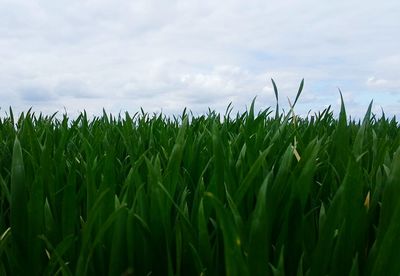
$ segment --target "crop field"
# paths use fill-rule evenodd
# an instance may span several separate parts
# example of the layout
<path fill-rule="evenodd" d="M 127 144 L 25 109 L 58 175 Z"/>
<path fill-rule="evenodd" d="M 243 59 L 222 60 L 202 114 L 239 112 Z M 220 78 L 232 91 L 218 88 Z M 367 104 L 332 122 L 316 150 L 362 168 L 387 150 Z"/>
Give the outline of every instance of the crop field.
<path fill-rule="evenodd" d="M 27 112 L 15 119 L 11 109 L 0 123 L 0 275 L 309 275 L 400 275 L 400 131 L 397 119 L 371 114 L 371 104 L 362 120 L 348 120 L 343 102 L 338 118 L 329 108 L 303 119 L 295 115 L 294 108 L 301 91 L 301 87 L 289 113 L 279 112 L 279 107 L 254 112 L 254 101 L 244 114 L 231 115 L 229 106 L 225 114 L 210 113 L 196 117 L 185 111 L 177 117 L 139 113 L 114 116 L 108 114 L 90 119 L 84 111 L 76 118 L 37 115 Z"/>

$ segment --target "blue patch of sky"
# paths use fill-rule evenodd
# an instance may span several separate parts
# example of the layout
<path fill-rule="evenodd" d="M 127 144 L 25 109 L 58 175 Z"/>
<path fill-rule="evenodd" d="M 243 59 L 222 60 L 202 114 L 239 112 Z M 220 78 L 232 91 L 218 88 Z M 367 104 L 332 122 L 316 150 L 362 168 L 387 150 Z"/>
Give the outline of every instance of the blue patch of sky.
<path fill-rule="evenodd" d="M 19 94 L 22 99 L 26 101 L 40 102 L 49 101 L 53 99 L 54 98 L 49 91 L 42 87 L 24 87 L 20 89 L 19 90 Z"/>
<path fill-rule="evenodd" d="M 253 71 L 259 71 L 264 70 L 267 68 L 275 67 L 290 63 L 291 58 L 286 55 L 268 51 L 250 50 L 244 51 L 244 59 L 246 59 L 242 61 L 246 63 L 246 69 Z"/>

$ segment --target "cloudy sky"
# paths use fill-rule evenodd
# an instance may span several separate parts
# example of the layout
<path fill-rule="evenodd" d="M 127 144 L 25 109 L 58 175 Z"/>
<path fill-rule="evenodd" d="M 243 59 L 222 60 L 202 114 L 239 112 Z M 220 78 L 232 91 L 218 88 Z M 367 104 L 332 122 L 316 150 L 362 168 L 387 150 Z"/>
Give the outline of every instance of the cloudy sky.
<path fill-rule="evenodd" d="M 270 78 L 274 79 L 279 89 L 282 107 L 287 109 L 287 97 L 294 98 L 301 79 L 305 78 L 305 87 L 297 109 L 298 113 L 316 112 L 330 105 L 338 111 L 339 87 L 343 93 L 348 111 L 353 116 L 362 116 L 370 101 L 374 99 L 374 111 L 380 114 L 382 107 L 386 114 L 400 116 L 400 4 L 399 0 L 371 1 L 326 1 L 314 0 L 292 1 L 287 0 L 273 1 L 150 0 L 121 1 L 87 0 L 52 1 L 0 0 L 0 115 L 5 114 L 10 105 L 16 113 L 32 107 L 36 112 L 52 113 L 58 111 L 74 114 L 85 109 L 92 114 L 100 114 L 103 108 L 114 113 L 129 111 L 132 115 L 141 107 L 148 112 L 162 112 L 166 114 L 179 114 L 185 106 L 196 114 L 206 113 L 209 108 L 223 113 L 230 101 L 237 111 L 243 111 L 257 95 L 257 108 L 263 108 L 276 105 Z"/>

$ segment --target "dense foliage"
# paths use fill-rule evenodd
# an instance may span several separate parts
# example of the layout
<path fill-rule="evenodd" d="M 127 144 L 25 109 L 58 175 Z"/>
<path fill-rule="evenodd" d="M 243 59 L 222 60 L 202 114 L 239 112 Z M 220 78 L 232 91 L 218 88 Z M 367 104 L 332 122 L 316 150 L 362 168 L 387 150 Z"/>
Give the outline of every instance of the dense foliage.
<path fill-rule="evenodd" d="M 400 275 L 400 130 L 395 119 L 373 117 L 370 107 L 362 121 L 347 121 L 343 103 L 339 118 L 335 119 L 329 108 L 308 118 L 299 118 L 291 111 L 287 114 L 271 114 L 268 109 L 255 115 L 253 103 L 247 112 L 235 116 L 221 115 L 211 112 L 204 116 L 195 117 L 184 113 L 177 118 L 141 113 L 115 117 L 106 114 L 89 120 L 85 112 L 75 119 L 37 116 L 28 112 L 15 121 L 11 109 L 8 116 L 0 120 L 0 275 L 273 275 Z"/>

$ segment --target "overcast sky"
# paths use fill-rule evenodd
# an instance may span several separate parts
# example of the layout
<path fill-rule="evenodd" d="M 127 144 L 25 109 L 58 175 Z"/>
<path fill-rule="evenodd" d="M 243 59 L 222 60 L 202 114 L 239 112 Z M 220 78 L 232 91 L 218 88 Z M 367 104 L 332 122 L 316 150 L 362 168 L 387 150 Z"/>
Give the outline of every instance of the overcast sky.
<path fill-rule="evenodd" d="M 91 114 L 100 114 L 103 108 L 114 113 L 129 111 L 132 115 L 141 107 L 148 112 L 162 112 L 166 114 L 180 114 L 185 106 L 196 114 L 206 113 L 209 108 L 223 113 L 231 101 L 236 110 L 243 111 L 255 96 L 258 109 L 276 105 L 270 78 L 275 80 L 280 93 L 282 107 L 287 109 L 287 97 L 294 99 L 301 79 L 305 77 L 305 87 L 297 109 L 298 113 L 316 112 L 330 105 L 338 112 L 339 87 L 343 93 L 348 113 L 354 116 L 363 116 L 370 101 L 374 99 L 374 111 L 381 115 L 381 108 L 389 115 L 400 115 L 400 2 L 396 0 L 372 1 L 329 1 L 314 0 L 292 1 L 209 1 L 170 0 L 100 1 L 79 0 L 57 1 L 0 0 L 0 114 L 4 115 L 11 105 L 16 113 L 32 107 L 37 112 L 51 113 L 58 111 L 74 114 L 85 109 Z"/>

